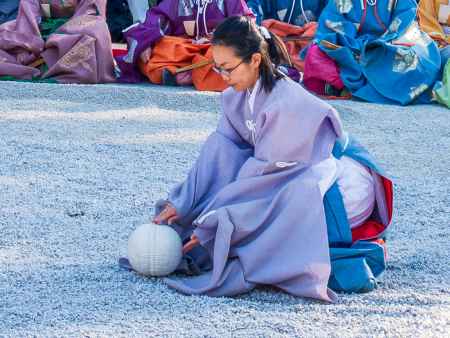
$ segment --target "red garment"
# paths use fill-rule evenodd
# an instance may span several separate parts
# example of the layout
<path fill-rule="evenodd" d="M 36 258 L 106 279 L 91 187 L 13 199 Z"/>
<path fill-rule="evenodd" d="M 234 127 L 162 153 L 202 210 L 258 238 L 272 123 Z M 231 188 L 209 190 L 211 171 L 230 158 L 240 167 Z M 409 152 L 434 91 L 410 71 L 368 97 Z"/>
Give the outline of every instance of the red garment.
<path fill-rule="evenodd" d="M 372 239 L 376 239 L 381 236 L 385 229 L 386 229 L 387 225 L 384 225 L 377 221 L 370 219 L 361 225 L 357 227 L 352 229 L 352 241 L 354 242 L 360 240 Z M 393 186 L 392 181 L 384 177 L 382 177 L 383 184 L 385 192 L 385 196 L 388 212 L 388 224 L 391 222 L 393 213 Z"/>

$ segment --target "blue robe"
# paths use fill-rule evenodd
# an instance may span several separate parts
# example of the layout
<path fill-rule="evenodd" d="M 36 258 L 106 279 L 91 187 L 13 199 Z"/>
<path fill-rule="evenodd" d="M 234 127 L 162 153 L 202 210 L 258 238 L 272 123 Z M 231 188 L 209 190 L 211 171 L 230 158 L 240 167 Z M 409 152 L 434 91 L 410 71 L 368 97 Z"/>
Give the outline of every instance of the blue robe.
<path fill-rule="evenodd" d="M 19 0 L 0 0 L 0 24 L 13 20 L 16 18 L 18 11 L 19 4 Z"/>
<path fill-rule="evenodd" d="M 248 7 L 252 10 L 256 17 L 258 24 L 267 19 L 274 19 L 296 25 L 301 26 L 307 21 L 317 21 L 323 8 L 325 7 L 327 0 L 248 0 L 247 3 Z"/>
<path fill-rule="evenodd" d="M 345 85 L 351 92 L 353 96 L 369 102 L 392 103 L 405 105 L 414 102 L 422 102 L 429 101 L 429 93 L 438 76 L 441 63 L 438 47 L 429 36 L 420 30 L 415 20 L 417 3 L 413 0 L 403 0 L 399 1 L 387 0 L 330 0 L 321 15 L 316 36 L 316 41 L 322 50 L 338 63 L 340 70 L 340 75 Z M 325 41 L 338 46 L 327 45 Z"/>
<path fill-rule="evenodd" d="M 339 292 L 356 292 L 360 293 L 372 291 L 377 285 L 377 278 L 386 270 L 386 263 L 385 250 L 380 244 L 370 241 L 370 238 L 352 243 L 352 235 L 342 196 L 337 183 L 334 183 L 324 196 L 324 208 L 326 217 L 328 237 L 330 248 L 331 272 L 328 286 L 333 290 Z M 348 138 L 343 142 L 337 141 L 333 149 L 333 156 L 338 159 L 345 155 L 360 163 L 370 169 L 378 178 L 387 176 L 367 150 L 353 138 Z M 377 196 L 377 209 L 371 217 L 387 228 L 391 220 L 387 208 L 387 201 L 381 196 Z M 383 238 L 385 233 L 379 233 L 376 238 Z M 381 185 L 379 179 L 376 184 Z"/>

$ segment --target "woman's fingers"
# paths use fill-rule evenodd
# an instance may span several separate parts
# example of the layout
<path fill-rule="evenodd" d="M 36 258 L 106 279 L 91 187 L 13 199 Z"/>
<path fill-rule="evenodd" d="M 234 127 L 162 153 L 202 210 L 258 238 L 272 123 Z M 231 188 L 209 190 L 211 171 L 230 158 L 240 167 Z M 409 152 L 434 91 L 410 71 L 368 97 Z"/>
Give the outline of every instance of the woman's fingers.
<path fill-rule="evenodd" d="M 161 212 L 160 214 L 156 216 L 153 220 L 153 222 L 157 224 L 161 224 L 161 223 L 169 220 L 169 219 L 178 217 L 177 214 L 176 209 L 171 205 L 167 205 Z"/>
<path fill-rule="evenodd" d="M 191 240 L 184 245 L 183 248 L 183 254 L 187 253 L 188 252 L 193 249 L 193 248 L 199 244 L 199 240 L 194 234 L 191 238 Z"/>
<path fill-rule="evenodd" d="M 170 226 L 171 225 L 178 219 L 178 215 L 173 215 L 175 216 L 170 216 L 172 217 L 168 218 L 167 222 Z"/>

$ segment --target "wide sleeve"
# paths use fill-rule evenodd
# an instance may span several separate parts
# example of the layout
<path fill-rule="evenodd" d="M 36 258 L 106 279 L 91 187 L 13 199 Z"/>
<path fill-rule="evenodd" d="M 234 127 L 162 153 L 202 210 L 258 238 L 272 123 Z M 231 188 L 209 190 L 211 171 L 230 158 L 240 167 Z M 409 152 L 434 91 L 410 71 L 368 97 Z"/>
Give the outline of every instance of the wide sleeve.
<path fill-rule="evenodd" d="M 316 34 L 315 41 L 320 45 L 322 49 L 326 49 L 322 42 L 323 40 L 342 47 L 348 47 L 355 51 L 359 51 L 362 45 L 357 36 L 358 34 L 358 27 L 352 21 L 347 18 L 347 14 L 345 8 L 341 9 L 337 9 L 335 1 L 329 1 L 327 5 L 320 15 L 318 28 Z"/>
<path fill-rule="evenodd" d="M 181 224 L 192 222 L 200 213 L 212 198 L 224 187 L 235 180 L 238 173 L 243 164 L 253 153 L 253 148 L 246 142 L 243 139 L 235 129 L 226 114 L 222 114 L 216 131 L 211 134 L 203 145 L 199 156 L 183 182 L 179 184 L 170 192 L 167 200 L 175 207 L 179 216 Z"/>
<path fill-rule="evenodd" d="M 257 132 L 254 156 L 250 157 L 243 166 L 239 174 L 239 178 L 244 178 L 275 173 L 285 170 L 306 168 L 329 158 L 336 139 L 342 135 L 342 126 L 337 112 L 330 106 L 321 103 L 308 107 L 307 103 L 302 106 L 290 104 L 278 104 L 265 114 L 261 120 L 257 122 L 256 128 Z"/>

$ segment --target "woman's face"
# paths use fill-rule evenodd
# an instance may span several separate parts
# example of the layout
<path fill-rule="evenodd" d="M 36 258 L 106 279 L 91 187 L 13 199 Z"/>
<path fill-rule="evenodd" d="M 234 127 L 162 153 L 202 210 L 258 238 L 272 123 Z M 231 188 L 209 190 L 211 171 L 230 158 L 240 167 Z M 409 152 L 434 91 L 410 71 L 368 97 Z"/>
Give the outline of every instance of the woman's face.
<path fill-rule="evenodd" d="M 216 71 L 219 72 L 225 82 L 237 91 L 243 91 L 253 87 L 258 79 L 259 75 L 259 68 L 261 61 L 261 53 L 254 53 L 249 62 L 243 62 L 243 59 L 235 55 L 234 50 L 230 47 L 218 45 L 213 45 L 213 52 L 214 66 Z"/>

